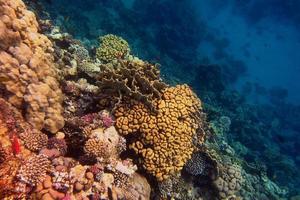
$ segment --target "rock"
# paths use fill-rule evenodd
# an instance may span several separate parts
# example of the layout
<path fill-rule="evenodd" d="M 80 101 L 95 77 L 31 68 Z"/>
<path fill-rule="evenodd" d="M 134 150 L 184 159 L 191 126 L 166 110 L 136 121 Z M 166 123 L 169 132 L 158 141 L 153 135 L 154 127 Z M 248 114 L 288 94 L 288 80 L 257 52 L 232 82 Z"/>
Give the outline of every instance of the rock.
<path fill-rule="evenodd" d="M 94 177 L 92 172 L 87 172 L 86 174 L 86 178 L 90 180 L 93 180 L 93 176 Z"/>
<path fill-rule="evenodd" d="M 65 138 L 65 134 L 63 132 L 59 132 L 56 134 L 56 138 L 59 139 L 64 139 Z"/>
<path fill-rule="evenodd" d="M 52 184 L 51 180 L 45 180 L 43 183 L 43 187 L 46 189 L 50 188 L 52 185 Z"/>
<path fill-rule="evenodd" d="M 84 188 L 84 184 L 83 186 L 80 182 L 76 182 L 74 188 L 75 186 L 75 190 L 80 191 Z"/>
<path fill-rule="evenodd" d="M 53 199 L 61 199 L 65 197 L 65 194 L 52 189 L 51 190 L 50 188 L 49 193 Z"/>
<path fill-rule="evenodd" d="M 42 200 L 54 200 L 54 198 L 52 198 L 52 196 L 48 193 L 47 193 L 42 196 Z"/>
<path fill-rule="evenodd" d="M 151 188 L 146 178 L 137 173 L 134 173 L 132 179 L 131 178 L 131 183 L 129 183 L 130 186 L 126 189 L 129 194 L 130 192 L 130 195 L 129 196 L 133 199 L 149 200 L 150 198 L 150 196 Z"/>

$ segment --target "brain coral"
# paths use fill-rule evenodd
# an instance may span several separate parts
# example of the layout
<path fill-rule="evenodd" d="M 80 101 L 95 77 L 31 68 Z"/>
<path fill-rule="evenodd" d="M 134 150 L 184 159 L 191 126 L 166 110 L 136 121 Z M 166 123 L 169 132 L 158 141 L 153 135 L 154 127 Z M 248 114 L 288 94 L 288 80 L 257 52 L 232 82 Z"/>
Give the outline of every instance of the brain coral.
<path fill-rule="evenodd" d="M 104 62 L 109 62 L 115 59 L 122 58 L 128 55 L 129 55 L 130 51 L 129 45 L 128 45 L 127 41 L 126 41 L 120 37 L 110 34 L 108 34 L 104 36 L 99 38 L 100 40 L 100 45 L 98 49 L 97 47 L 96 54 L 98 59 Z"/>
<path fill-rule="evenodd" d="M 28 121 L 38 129 L 44 128 L 54 133 L 64 126 L 64 120 L 61 114 L 62 110 L 61 101 L 62 103 L 62 94 L 56 79 L 56 73 L 51 52 L 53 51 L 51 43 L 46 36 L 38 33 L 38 25 L 34 14 L 26 9 L 24 3 L 20 0 L 0 0 L 0 86 L 4 91 L 5 97 L 10 103 L 19 108 L 26 107 L 26 117 Z"/>
<path fill-rule="evenodd" d="M 244 180 L 243 176 L 242 175 L 242 170 L 241 166 L 234 164 L 232 165 L 224 165 L 220 166 L 220 172 L 219 176 L 213 183 L 217 190 L 219 195 L 220 199 L 229 199 L 229 197 L 235 196 L 237 192 L 241 189 L 241 186 Z"/>
<path fill-rule="evenodd" d="M 187 85 L 177 85 L 179 86 L 166 88 L 162 94 L 162 99 L 156 99 L 152 102 L 157 110 L 156 114 L 152 112 L 144 104 L 136 102 L 134 103 L 121 104 L 115 111 L 116 121 L 116 126 L 121 134 L 125 135 L 132 134 L 136 135 L 135 139 L 130 146 L 136 153 L 141 155 L 143 167 L 151 174 L 155 176 L 160 181 L 167 179 L 169 176 L 178 172 L 182 169 L 187 160 L 191 157 L 194 149 L 193 142 L 192 142 L 196 132 L 202 122 L 200 115 L 201 103 L 200 101 Z M 199 136 L 199 140 L 203 139 L 204 135 Z"/>

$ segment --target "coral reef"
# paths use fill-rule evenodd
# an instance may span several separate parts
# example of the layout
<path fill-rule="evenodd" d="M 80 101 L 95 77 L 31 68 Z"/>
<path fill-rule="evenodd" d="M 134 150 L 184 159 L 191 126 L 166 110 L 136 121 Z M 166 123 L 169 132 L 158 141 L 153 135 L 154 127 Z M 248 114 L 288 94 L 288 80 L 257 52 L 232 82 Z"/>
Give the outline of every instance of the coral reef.
<path fill-rule="evenodd" d="M 26 160 L 24 164 L 21 166 L 16 175 L 17 179 L 22 182 L 31 186 L 33 186 L 37 185 L 37 183 L 41 182 L 45 179 L 46 175 L 46 173 L 50 171 L 51 169 L 51 163 L 45 155 L 41 154 L 42 155 L 35 155 Z"/>
<path fill-rule="evenodd" d="M 219 68 L 214 68 L 213 72 L 207 72 L 211 67 L 207 66 L 199 70 L 196 77 L 205 74 L 201 80 L 207 87 L 202 90 L 201 100 L 205 99 L 208 103 L 203 105 L 191 88 L 183 84 L 170 87 L 161 79 L 158 64 L 151 64 L 131 54 L 128 43 L 120 37 L 113 35 L 106 35 L 100 38 L 100 46 L 96 49 L 88 49 L 79 41 L 73 39 L 71 35 L 60 32 L 60 27 L 52 25 L 50 21 L 41 20 L 40 30 L 33 13 L 27 10 L 21 0 L 0 0 L 0 164 L 0 199 L 61 199 L 66 200 L 85 199 L 180 199 L 184 200 L 235 199 L 285 199 L 289 191 L 279 186 L 267 176 L 268 172 L 263 165 L 245 162 L 239 155 L 252 156 L 250 150 L 244 146 L 237 150 L 238 143 L 233 143 L 227 134 L 231 131 L 244 135 L 252 130 L 258 142 L 269 126 L 254 129 L 251 123 L 257 123 L 257 113 L 247 114 L 251 109 L 240 104 L 244 100 L 236 92 L 224 91 L 224 83 L 218 75 L 210 83 L 205 77 L 219 73 Z M 283 158 L 277 164 L 291 170 L 295 165 Z M 269 155 L 278 158 L 276 148 L 269 149 Z M 159 40 L 170 45 L 161 31 Z M 270 129 L 274 131 L 279 126 L 275 119 Z M 209 127 L 202 106 L 209 114 Z M 213 104 L 216 99 L 222 100 L 223 105 Z M 180 26 L 188 28 L 180 18 Z M 39 32 L 47 31 L 47 37 Z M 180 53 L 180 59 L 188 57 Z M 185 38 L 195 37 L 186 35 Z"/>
<path fill-rule="evenodd" d="M 122 104 L 115 110 L 116 122 L 116 126 L 121 134 L 126 135 L 133 134 L 136 139 L 130 146 L 136 153 L 141 155 L 143 159 L 143 166 L 148 172 L 156 177 L 160 181 L 166 179 L 171 175 L 180 171 L 193 152 L 193 139 L 196 135 L 196 132 L 202 122 L 200 111 L 201 107 L 201 102 L 187 85 L 178 85 L 178 86 L 165 89 L 162 95 L 162 99 L 155 100 L 152 102 L 157 110 L 157 114 L 153 114 L 143 103 Z M 201 141 L 204 139 L 204 134 L 202 133 L 198 135 L 198 140 Z"/>
<path fill-rule="evenodd" d="M 220 174 L 218 178 L 214 181 L 214 184 L 217 189 L 218 190 L 220 199 L 227 199 L 231 197 L 235 197 L 236 193 L 241 189 L 241 186 L 244 180 L 243 179 L 241 171 L 241 167 L 237 165 L 232 165 L 230 166 L 224 166 L 220 167 Z"/>
<path fill-rule="evenodd" d="M 130 51 L 130 48 L 127 42 L 122 38 L 115 35 L 109 34 L 99 38 L 100 44 L 101 45 L 97 48 L 96 55 L 99 60 L 106 63 L 119 58 L 123 58 L 129 55 Z"/>
<path fill-rule="evenodd" d="M 98 82 L 99 88 L 105 93 L 114 95 L 119 98 L 129 97 L 134 99 L 138 101 L 141 101 L 152 109 L 155 109 L 151 101 L 157 98 L 161 98 L 161 94 L 163 89 L 167 87 L 165 83 L 161 81 L 160 77 L 160 73 L 157 66 L 146 62 L 139 63 L 130 61 L 122 60 L 124 61 L 119 60 L 116 64 L 105 65 L 101 66 L 101 72 L 96 78 Z"/>
<path fill-rule="evenodd" d="M 26 106 L 26 118 L 35 128 L 39 129 L 43 128 L 53 133 L 57 132 L 64 124 L 64 120 L 61 114 L 62 110 L 61 104 L 62 102 L 62 94 L 56 79 L 56 72 L 51 53 L 53 51 L 51 42 L 46 37 L 38 32 L 38 25 L 34 14 L 27 10 L 23 2 L 19 0 L 15 1 L 6 1 L 2 0 L 0 3 L 1 16 L 0 25 L 0 41 L 1 45 L 0 52 L 0 67 L 1 87 L 5 92 L 5 97 L 10 103 L 19 108 Z"/>
<path fill-rule="evenodd" d="M 20 134 L 20 139 L 24 142 L 24 146 L 28 149 L 32 151 L 38 152 L 40 150 L 45 147 L 46 147 L 48 140 L 48 136 L 42 133 L 35 130 L 31 131 L 26 131 Z"/>

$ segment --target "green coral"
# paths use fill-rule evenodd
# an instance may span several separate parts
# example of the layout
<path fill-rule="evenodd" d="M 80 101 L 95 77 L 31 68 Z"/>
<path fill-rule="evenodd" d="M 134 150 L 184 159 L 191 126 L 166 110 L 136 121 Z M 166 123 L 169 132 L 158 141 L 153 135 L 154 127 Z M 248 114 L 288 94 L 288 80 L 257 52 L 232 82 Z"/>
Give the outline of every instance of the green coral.
<path fill-rule="evenodd" d="M 99 38 L 100 41 L 100 45 L 98 49 L 97 47 L 96 54 L 97 58 L 101 61 L 106 63 L 116 59 L 119 58 L 123 58 L 129 55 L 130 52 L 130 48 L 128 43 L 122 38 L 112 34 L 108 34 Z"/>

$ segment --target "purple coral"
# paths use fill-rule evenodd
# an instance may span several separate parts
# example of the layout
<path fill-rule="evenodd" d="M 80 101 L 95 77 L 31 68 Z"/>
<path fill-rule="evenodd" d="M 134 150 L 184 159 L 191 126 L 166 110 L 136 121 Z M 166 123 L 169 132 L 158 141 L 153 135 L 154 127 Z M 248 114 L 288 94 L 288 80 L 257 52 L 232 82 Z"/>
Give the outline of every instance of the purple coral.
<path fill-rule="evenodd" d="M 98 114 L 94 113 L 91 113 L 87 114 L 81 117 L 81 120 L 86 124 L 90 124 L 94 122 L 94 120 L 97 116 L 96 115 Z"/>
<path fill-rule="evenodd" d="M 92 174 L 93 173 L 94 176 L 97 181 L 100 181 L 101 178 L 103 173 L 104 173 L 103 169 L 104 170 L 103 166 L 99 165 L 101 164 L 96 164 L 92 166 L 89 168 L 89 170 Z"/>
<path fill-rule="evenodd" d="M 63 155 L 65 155 L 67 152 L 67 145 L 64 139 L 59 139 L 55 137 L 51 138 L 48 141 L 47 147 L 50 149 L 55 149 L 59 150 L 59 152 Z"/>
<path fill-rule="evenodd" d="M 114 123 L 114 120 L 113 120 L 111 115 L 110 115 L 108 111 L 105 110 L 101 112 L 100 115 L 102 121 L 104 126 L 107 128 L 111 127 Z"/>

